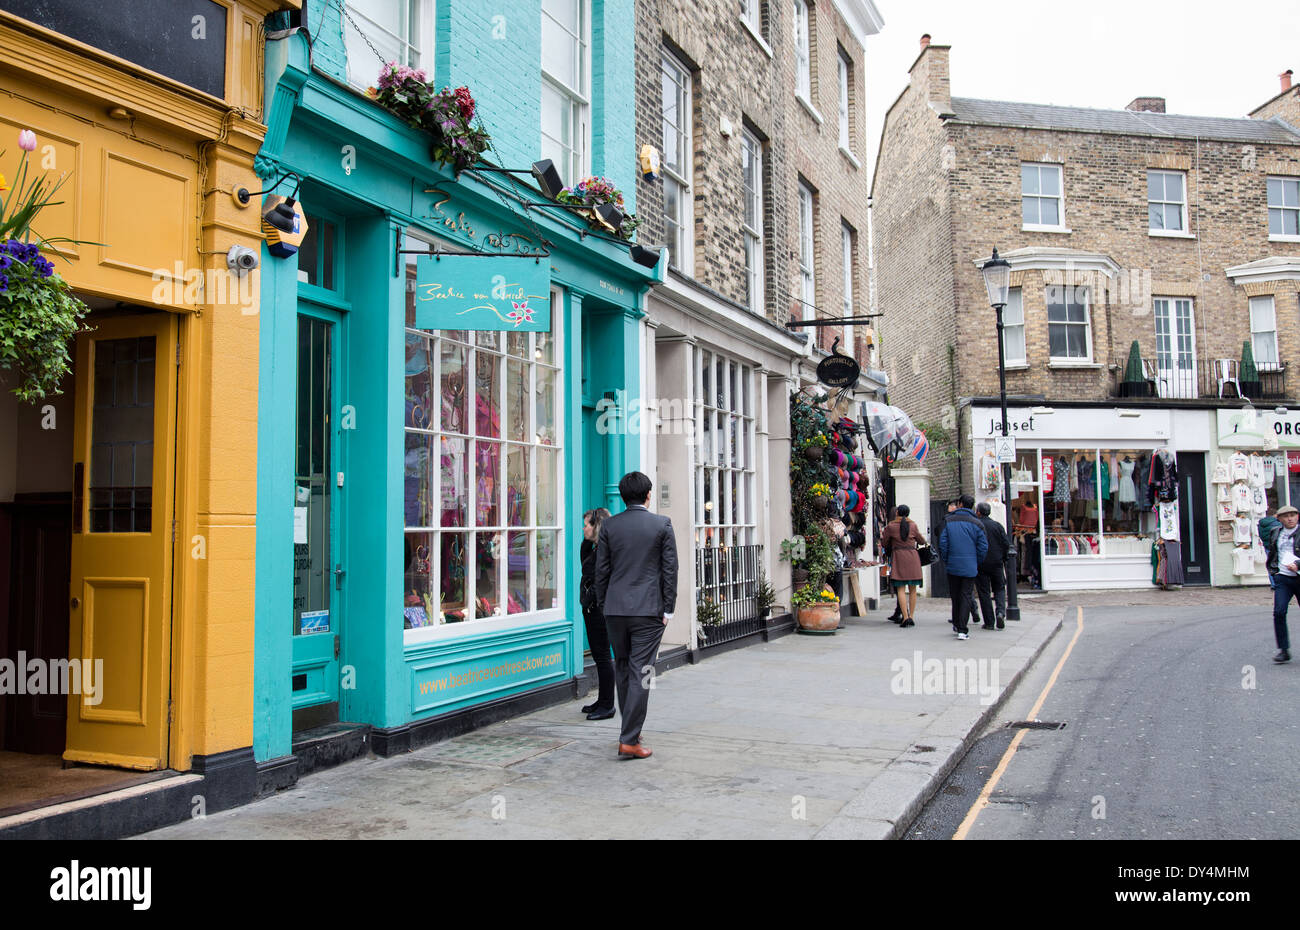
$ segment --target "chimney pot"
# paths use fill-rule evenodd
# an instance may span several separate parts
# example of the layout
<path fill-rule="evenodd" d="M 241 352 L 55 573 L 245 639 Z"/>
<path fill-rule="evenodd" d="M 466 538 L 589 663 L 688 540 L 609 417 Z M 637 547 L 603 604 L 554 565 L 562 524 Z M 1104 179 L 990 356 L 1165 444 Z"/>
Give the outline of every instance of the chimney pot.
<path fill-rule="evenodd" d="M 931 39 L 931 35 L 927 33 L 922 35 L 920 39 L 920 46 L 922 50 L 929 46 Z"/>
<path fill-rule="evenodd" d="M 1126 110 L 1141 112 L 1166 113 L 1166 100 L 1162 97 L 1138 97 L 1125 106 Z"/>
<path fill-rule="evenodd" d="M 1292 85 L 1292 79 L 1293 71 L 1290 68 L 1279 75 L 1281 84 L 1281 91 L 1284 92 L 1290 89 Z"/>

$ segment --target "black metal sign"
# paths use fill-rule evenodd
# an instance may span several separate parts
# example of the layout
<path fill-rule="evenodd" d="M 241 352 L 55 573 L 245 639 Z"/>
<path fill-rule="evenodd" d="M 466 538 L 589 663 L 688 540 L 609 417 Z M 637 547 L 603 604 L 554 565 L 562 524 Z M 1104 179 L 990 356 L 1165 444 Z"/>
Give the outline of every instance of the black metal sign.
<path fill-rule="evenodd" d="M 860 365 L 854 358 L 837 353 L 838 337 L 832 345 L 831 354 L 821 361 L 817 368 L 817 377 L 820 382 L 830 387 L 837 388 L 846 388 L 856 383 L 861 371 Z"/>

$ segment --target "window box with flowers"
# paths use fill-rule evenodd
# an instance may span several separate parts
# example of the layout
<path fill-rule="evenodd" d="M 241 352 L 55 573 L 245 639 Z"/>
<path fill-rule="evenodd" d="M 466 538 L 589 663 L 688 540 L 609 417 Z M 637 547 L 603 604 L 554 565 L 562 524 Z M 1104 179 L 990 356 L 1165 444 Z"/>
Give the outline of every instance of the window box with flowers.
<path fill-rule="evenodd" d="M 577 208 L 574 212 L 583 217 L 591 227 L 629 240 L 633 233 L 640 224 L 640 220 L 633 214 L 626 214 L 623 195 L 608 178 L 589 175 L 570 187 L 565 188 L 555 197 L 558 203 Z"/>
<path fill-rule="evenodd" d="M 467 86 L 437 91 L 428 80 L 424 71 L 389 62 L 381 70 L 377 87 L 367 88 L 367 94 L 383 107 L 406 122 L 411 127 L 425 132 L 431 136 L 430 156 L 435 161 L 452 166 L 457 175 L 476 164 L 490 145 L 490 136 L 482 127 L 471 124 L 476 112 L 476 104 Z"/>
<path fill-rule="evenodd" d="M 53 199 L 67 175 L 52 183 L 45 174 L 28 178 L 27 155 L 37 147 L 37 138 L 30 129 L 19 133 L 19 145 L 23 152 L 12 190 L 0 174 L 0 369 L 10 372 L 18 380 L 11 390 L 23 402 L 34 402 L 51 393 L 59 393 L 59 384 L 70 371 L 69 343 L 80 330 L 87 308 L 73 293 L 67 282 L 54 272 L 54 265 L 40 253 L 53 248 L 56 243 L 76 243 L 66 237 L 45 238 L 32 228 L 32 222 Z"/>

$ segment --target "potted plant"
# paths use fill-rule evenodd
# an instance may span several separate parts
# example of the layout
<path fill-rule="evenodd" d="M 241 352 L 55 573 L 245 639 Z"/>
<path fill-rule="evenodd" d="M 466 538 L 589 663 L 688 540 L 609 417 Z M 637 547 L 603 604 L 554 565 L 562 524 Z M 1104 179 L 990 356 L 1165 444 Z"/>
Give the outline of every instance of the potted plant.
<path fill-rule="evenodd" d="M 828 588 L 809 584 L 795 591 L 792 597 L 792 605 L 795 609 L 798 625 L 802 631 L 823 633 L 832 632 L 838 628 L 840 620 L 840 603 L 835 594 Z"/>
<path fill-rule="evenodd" d="M 1142 362 L 1138 340 L 1134 340 L 1131 345 L 1128 357 L 1121 381 L 1119 391 L 1120 397 L 1148 397 L 1151 393 L 1151 386 L 1146 377 Z"/>
<path fill-rule="evenodd" d="M 467 87 L 437 90 L 428 82 L 424 71 L 388 61 L 381 70 L 376 87 L 369 87 L 366 94 L 413 128 L 427 132 L 432 138 L 430 153 L 433 160 L 452 166 L 457 175 L 477 162 L 490 144 L 490 136 L 485 130 L 471 123 L 476 111 L 476 103 Z"/>
<path fill-rule="evenodd" d="M 813 485 L 809 491 L 813 505 L 819 510 L 823 512 L 827 511 L 829 508 L 831 493 L 830 487 L 826 483 L 820 482 Z"/>
<path fill-rule="evenodd" d="M 1253 357 L 1253 350 L 1250 341 L 1244 341 L 1239 373 L 1239 381 L 1242 395 L 1247 398 L 1260 398 L 1263 393 L 1261 379 Z"/>
<path fill-rule="evenodd" d="M 640 224 L 640 220 L 633 214 L 626 214 L 623 195 L 610 180 L 602 176 L 588 176 L 569 187 L 564 187 L 556 197 L 557 202 L 579 208 L 576 212 L 583 216 L 591 227 L 628 239 Z"/>
<path fill-rule="evenodd" d="M 775 590 L 764 573 L 760 573 L 755 593 L 755 601 L 758 618 L 766 620 L 770 614 L 775 598 Z"/>
<path fill-rule="evenodd" d="M 27 155 L 38 147 L 34 132 L 25 129 L 19 133 L 19 144 L 23 151 L 12 191 L 0 174 L 0 367 L 17 377 L 13 392 L 23 402 L 34 402 L 51 393 L 59 393 L 59 385 L 71 368 L 69 345 L 89 309 L 54 270 L 54 265 L 40 253 L 58 243 L 92 244 L 62 237 L 44 238 L 31 227 L 34 220 L 45 207 L 58 203 L 52 199 L 66 179 L 66 175 L 51 183 L 44 173 L 28 180 Z"/>
<path fill-rule="evenodd" d="M 722 624 L 724 620 L 720 605 L 711 598 L 705 597 L 696 603 L 696 617 L 699 628 L 700 638 L 707 640 L 708 636 L 707 630 L 711 627 L 716 627 Z"/>
<path fill-rule="evenodd" d="M 785 561 L 790 561 L 792 565 L 792 583 L 796 588 L 808 581 L 809 574 L 806 568 L 801 564 L 806 554 L 806 542 L 802 536 L 797 536 L 790 539 L 783 540 L 780 547 L 780 560 Z"/>
<path fill-rule="evenodd" d="M 803 452 L 806 458 L 811 462 L 816 462 L 821 460 L 829 443 L 825 434 L 817 433 L 806 440 L 803 446 Z"/>

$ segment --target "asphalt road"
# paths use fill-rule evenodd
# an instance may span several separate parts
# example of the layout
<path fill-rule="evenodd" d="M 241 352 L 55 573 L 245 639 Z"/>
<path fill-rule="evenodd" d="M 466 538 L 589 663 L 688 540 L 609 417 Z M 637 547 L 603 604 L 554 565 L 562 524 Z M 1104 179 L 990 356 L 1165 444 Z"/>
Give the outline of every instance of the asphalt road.
<path fill-rule="evenodd" d="M 1196 607 L 1195 592 L 1185 588 L 1178 599 L 1161 606 L 1084 608 L 1081 631 L 1037 715 L 1038 720 L 1067 724 L 1062 730 L 1027 730 L 984 805 L 978 800 L 1016 735 L 1006 723 L 1026 720 L 1078 631 L 1077 610 L 1069 610 L 1064 624 L 958 768 L 908 830 L 908 839 L 950 839 L 974 808 L 979 811 L 966 827 L 966 838 L 1235 839 L 1300 838 L 1300 661 L 1275 666 L 1271 618 L 1266 607 L 1245 604 Z M 1293 609 L 1292 632 L 1300 636 L 1300 611 Z"/>

